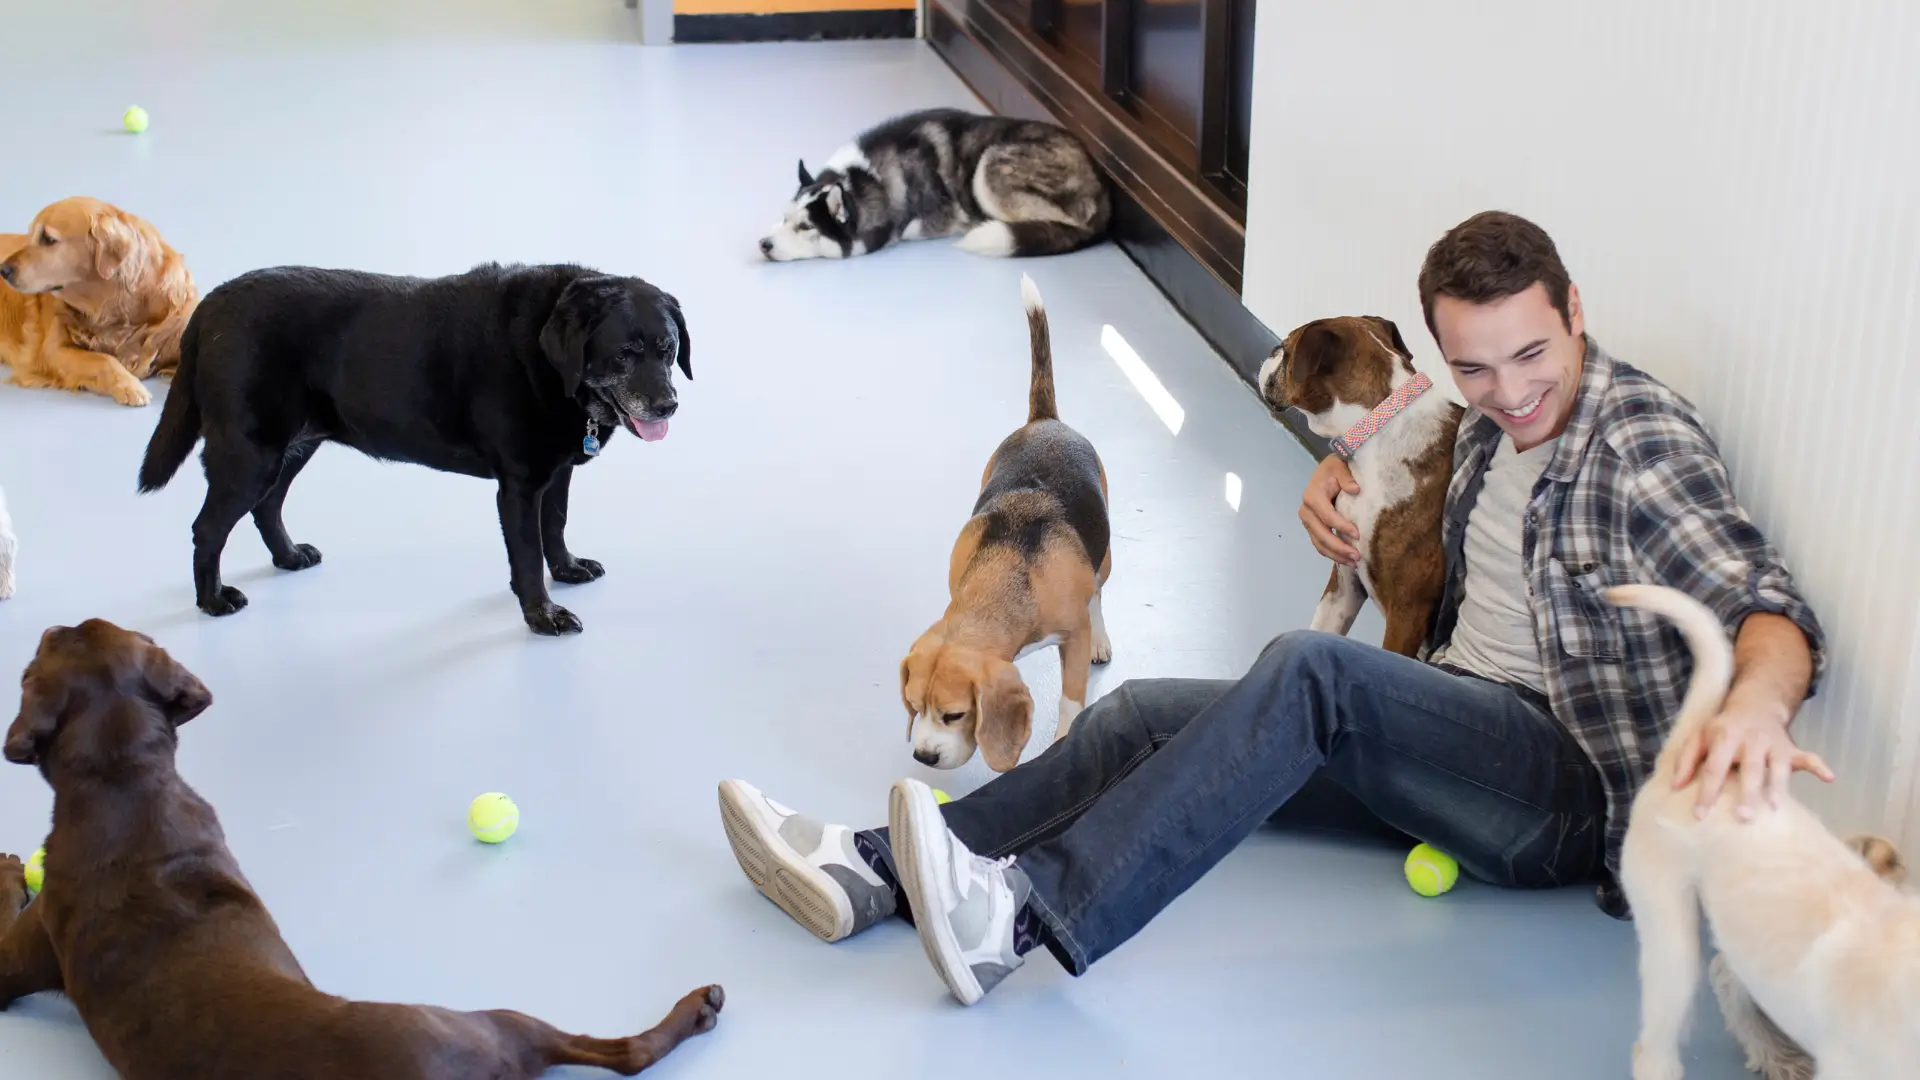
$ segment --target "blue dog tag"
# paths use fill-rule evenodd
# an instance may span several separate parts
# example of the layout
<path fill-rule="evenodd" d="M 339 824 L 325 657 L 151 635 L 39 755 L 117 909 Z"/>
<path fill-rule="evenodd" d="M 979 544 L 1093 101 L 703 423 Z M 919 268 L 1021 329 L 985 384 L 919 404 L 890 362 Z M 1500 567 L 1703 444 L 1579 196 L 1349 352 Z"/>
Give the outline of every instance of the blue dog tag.
<path fill-rule="evenodd" d="M 590 432 L 584 436 L 582 443 L 582 451 L 589 456 L 597 456 L 601 449 L 601 443 L 594 434 Z"/>

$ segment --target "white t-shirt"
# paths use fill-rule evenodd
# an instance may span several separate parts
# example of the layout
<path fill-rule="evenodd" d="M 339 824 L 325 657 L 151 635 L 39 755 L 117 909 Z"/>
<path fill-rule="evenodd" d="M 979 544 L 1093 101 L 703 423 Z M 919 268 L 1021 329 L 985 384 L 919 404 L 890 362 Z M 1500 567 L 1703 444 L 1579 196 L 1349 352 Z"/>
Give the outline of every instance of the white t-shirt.
<path fill-rule="evenodd" d="M 1518 453 L 1511 437 L 1503 434 L 1485 473 L 1484 485 L 1468 517 L 1464 540 L 1465 577 L 1464 594 L 1452 636 L 1432 659 L 1502 682 L 1546 692 L 1541 659 L 1535 633 L 1523 558 L 1523 522 L 1533 489 L 1553 455 L 1557 439 Z"/>

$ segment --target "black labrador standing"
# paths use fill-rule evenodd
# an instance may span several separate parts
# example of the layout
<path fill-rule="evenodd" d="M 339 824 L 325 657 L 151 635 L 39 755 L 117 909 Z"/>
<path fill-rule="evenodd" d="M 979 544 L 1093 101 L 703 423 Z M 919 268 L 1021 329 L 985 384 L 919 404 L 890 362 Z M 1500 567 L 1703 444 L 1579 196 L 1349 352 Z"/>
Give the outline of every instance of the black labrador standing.
<path fill-rule="evenodd" d="M 211 616 L 229 615 L 246 605 L 244 593 L 220 581 L 220 558 L 229 532 L 250 511 L 277 568 L 300 571 L 321 561 L 318 550 L 289 538 L 281 517 L 288 488 L 322 442 L 341 442 L 377 459 L 402 461 L 498 481 L 498 509 L 510 561 L 511 584 L 530 629 L 548 635 L 577 633 L 583 624 L 548 596 L 542 563 L 557 581 L 578 584 L 603 576 L 602 565 L 570 554 L 564 539 L 571 471 L 595 457 L 621 425 L 648 442 L 664 438 L 678 403 L 670 372 L 675 363 L 691 379 L 689 334 L 676 299 L 644 281 L 567 265 L 501 267 L 489 263 L 462 275 L 431 279 L 301 267 L 258 270 L 221 284 L 203 299 L 183 334 L 180 366 L 139 472 L 139 489 L 150 493 L 166 485 L 203 434 L 207 496 L 193 527 L 196 604 Z"/>

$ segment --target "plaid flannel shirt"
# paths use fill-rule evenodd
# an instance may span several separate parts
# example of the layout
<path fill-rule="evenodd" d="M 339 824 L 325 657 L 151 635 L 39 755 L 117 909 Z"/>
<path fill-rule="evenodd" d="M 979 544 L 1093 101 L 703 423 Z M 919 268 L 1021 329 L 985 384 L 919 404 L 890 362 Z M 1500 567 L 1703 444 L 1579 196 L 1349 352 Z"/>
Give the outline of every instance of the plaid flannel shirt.
<path fill-rule="evenodd" d="M 1613 607 L 1600 598 L 1601 589 L 1643 581 L 1675 587 L 1709 605 L 1731 634 L 1755 611 L 1786 615 L 1805 632 L 1813 657 L 1812 697 L 1828 664 L 1823 631 L 1776 550 L 1739 505 L 1714 439 L 1691 404 L 1655 379 L 1609 356 L 1589 337 L 1573 413 L 1527 507 L 1522 556 L 1551 709 L 1583 747 L 1601 776 L 1608 802 L 1605 882 L 1599 889 L 1599 904 L 1618 918 L 1628 914 L 1617 884 L 1620 850 L 1633 798 L 1647 777 L 1678 709 L 1692 668 L 1692 656 L 1676 630 L 1655 615 Z M 1447 587 L 1426 647 L 1429 654 L 1451 637 L 1465 590 L 1465 527 L 1501 432 L 1491 419 L 1470 410 L 1458 431 L 1444 521 Z"/>

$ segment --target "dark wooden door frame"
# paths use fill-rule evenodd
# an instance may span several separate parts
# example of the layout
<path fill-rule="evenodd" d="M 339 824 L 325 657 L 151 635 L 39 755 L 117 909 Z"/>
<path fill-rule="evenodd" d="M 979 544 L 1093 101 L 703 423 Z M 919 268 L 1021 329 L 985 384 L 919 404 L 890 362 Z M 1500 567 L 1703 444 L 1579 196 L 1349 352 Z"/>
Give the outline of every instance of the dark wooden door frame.
<path fill-rule="evenodd" d="M 1244 209 L 1206 187 L 1202 178 L 1171 162 L 1149 137 L 1146 125 L 1124 107 L 1131 45 L 1130 0 L 1107 0 L 1103 5 L 1103 60 L 1100 87 L 1090 87 L 1065 70 L 1044 38 L 1058 22 L 1058 0 L 1032 0 L 1025 26 L 985 0 L 927 0 L 927 38 L 975 89 L 1009 75 L 1056 120 L 1080 136 L 1115 183 L 1235 296 L 1241 289 L 1245 242 Z M 1200 146 L 1202 173 L 1223 172 L 1227 135 L 1227 73 L 1208 70 Z M 1205 34 L 1222 36 L 1229 31 L 1227 0 L 1204 0 Z"/>

